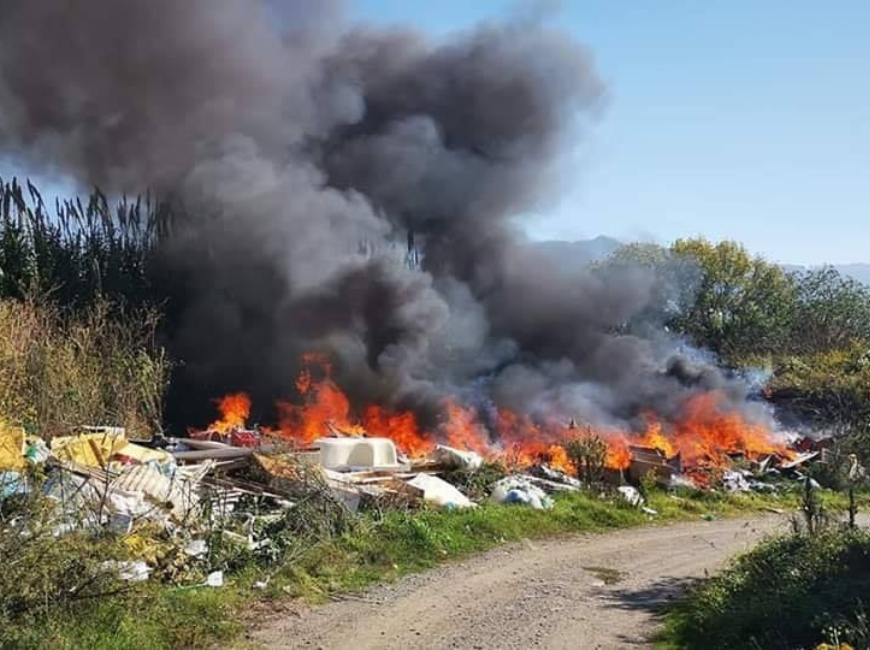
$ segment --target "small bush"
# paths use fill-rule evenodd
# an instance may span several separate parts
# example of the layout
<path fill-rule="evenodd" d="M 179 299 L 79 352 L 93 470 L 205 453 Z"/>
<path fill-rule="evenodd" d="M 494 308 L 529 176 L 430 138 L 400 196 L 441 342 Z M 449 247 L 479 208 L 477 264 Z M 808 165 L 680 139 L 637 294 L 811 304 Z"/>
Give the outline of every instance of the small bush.
<path fill-rule="evenodd" d="M 38 495 L 38 477 L 32 475 L 28 480 L 33 492 L 10 502 L 5 502 L 0 515 L 0 629 L 8 628 L 25 621 L 43 621 L 51 615 L 67 612 L 79 605 L 107 595 L 119 595 L 128 590 L 119 582 L 117 573 L 104 565 L 106 561 L 128 560 L 128 553 L 119 539 L 98 529 L 81 528 L 60 536 L 56 531 L 61 522 L 56 516 L 57 503 Z"/>
<path fill-rule="evenodd" d="M 608 449 L 607 443 L 599 436 L 587 430 L 587 433 L 568 442 L 564 446 L 567 454 L 576 469 L 577 477 L 588 486 L 599 485 L 603 480 Z"/>
<path fill-rule="evenodd" d="M 677 646 L 691 648 L 729 648 L 752 647 L 778 649 L 812 648 L 822 641 L 852 644 L 856 647 L 867 647 L 867 627 L 864 613 L 870 605 L 870 593 L 866 588 L 870 573 L 870 532 L 859 530 L 827 531 L 815 537 L 793 536 L 772 539 L 737 559 L 722 573 L 700 585 L 672 615 L 669 633 Z"/>
<path fill-rule="evenodd" d="M 445 473 L 444 478 L 455 486 L 473 501 L 482 501 L 488 498 L 492 490 L 492 486 L 501 479 L 508 475 L 508 470 L 500 461 L 488 461 L 483 463 L 481 467 L 475 470 L 459 469 Z"/>

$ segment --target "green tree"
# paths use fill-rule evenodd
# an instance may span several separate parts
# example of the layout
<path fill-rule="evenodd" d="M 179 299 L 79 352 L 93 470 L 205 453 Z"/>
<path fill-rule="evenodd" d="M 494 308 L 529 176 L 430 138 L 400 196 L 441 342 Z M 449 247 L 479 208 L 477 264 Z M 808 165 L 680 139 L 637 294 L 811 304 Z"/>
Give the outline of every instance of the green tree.
<path fill-rule="evenodd" d="M 735 242 L 725 241 L 714 244 L 701 238 L 676 241 L 670 248 L 671 255 L 679 259 L 692 261 L 699 267 L 694 299 L 670 321 L 673 328 L 690 336 L 694 343 L 714 351 L 731 361 L 737 361 L 746 355 L 765 354 L 780 350 L 787 340 L 794 311 L 794 287 L 790 278 L 779 266 L 768 262 L 760 256 L 751 256 L 743 246 Z"/>
<path fill-rule="evenodd" d="M 793 274 L 792 278 L 795 288 L 795 311 L 791 330 L 790 351 L 799 354 L 815 353 L 849 348 L 855 344 L 867 345 L 870 340 L 870 289 L 861 283 L 840 273 L 830 266 Z"/>

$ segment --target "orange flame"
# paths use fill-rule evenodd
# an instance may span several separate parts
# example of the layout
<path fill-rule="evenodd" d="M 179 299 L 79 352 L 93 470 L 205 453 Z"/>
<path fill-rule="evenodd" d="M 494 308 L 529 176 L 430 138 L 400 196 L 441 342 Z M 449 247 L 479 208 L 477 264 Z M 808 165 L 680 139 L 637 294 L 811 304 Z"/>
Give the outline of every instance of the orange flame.
<path fill-rule="evenodd" d="M 743 454 L 750 457 L 772 454 L 789 455 L 783 444 L 777 442 L 765 426 L 749 422 L 737 412 L 727 412 L 722 410 L 722 395 L 716 392 L 710 392 L 693 396 L 684 406 L 682 417 L 673 424 L 670 439 L 681 454 L 684 464 L 693 465 L 706 463 L 719 466 L 724 463 L 728 454 Z"/>
<path fill-rule="evenodd" d="M 316 353 L 306 353 L 302 356 L 303 368 L 294 382 L 303 404 L 295 404 L 289 401 L 281 400 L 277 402 L 279 430 L 281 435 L 294 441 L 303 446 L 309 446 L 317 439 L 328 436 L 334 431 L 339 431 L 345 435 L 361 436 L 366 434 L 365 428 L 353 421 L 350 402 L 344 393 L 331 379 L 331 365 L 327 356 Z"/>
<path fill-rule="evenodd" d="M 208 430 L 224 434 L 228 433 L 234 430 L 244 428 L 251 411 L 251 400 L 247 394 L 243 392 L 239 392 L 226 395 L 222 398 L 215 400 L 221 417 L 209 426 Z"/>
<path fill-rule="evenodd" d="M 448 445 L 463 450 L 468 450 L 476 452 L 484 456 L 491 455 L 492 447 L 485 429 L 479 421 L 474 410 L 460 405 L 452 400 L 447 400 L 444 405 L 446 418 L 441 424 L 441 429 Z"/>
<path fill-rule="evenodd" d="M 385 437 L 394 440 L 399 450 L 411 457 L 422 457 L 431 452 L 439 440 L 459 449 L 475 451 L 487 459 L 498 459 L 522 467 L 541 462 L 571 474 L 575 468 L 564 447 L 569 440 L 587 435 L 599 435 L 608 445 L 606 465 L 612 468 L 627 468 L 631 461 L 631 445 L 658 449 L 669 458 L 679 453 L 684 467 L 725 466 L 729 454 L 743 454 L 752 457 L 768 454 L 788 455 L 784 445 L 777 442 L 767 427 L 747 421 L 740 413 L 725 409 L 721 393 L 709 392 L 692 397 L 685 403 L 678 418 L 664 423 L 653 413 L 645 413 L 646 429 L 641 433 L 609 429 L 580 428 L 554 419 L 542 421 L 504 409 L 498 409 L 493 427 L 495 440 L 479 418 L 475 409 L 452 400 L 444 401 L 442 419 L 433 432 L 423 430 L 412 411 L 396 412 L 372 403 L 355 412 L 346 394 L 332 381 L 330 361 L 322 355 L 306 354 L 303 358 L 304 366 L 297 379 L 298 402 L 278 401 L 279 435 L 306 446 L 330 434 Z M 217 400 L 221 417 L 210 429 L 224 433 L 243 426 L 250 412 L 251 402 L 245 393 L 236 393 Z"/>
<path fill-rule="evenodd" d="M 362 420 L 364 429 L 376 436 L 389 438 L 395 442 L 396 446 L 410 457 L 416 458 L 425 456 L 434 449 L 436 442 L 433 436 L 420 430 L 417 424 L 415 415 L 411 412 L 391 414 L 380 407 L 375 405 L 369 405 L 364 411 Z"/>

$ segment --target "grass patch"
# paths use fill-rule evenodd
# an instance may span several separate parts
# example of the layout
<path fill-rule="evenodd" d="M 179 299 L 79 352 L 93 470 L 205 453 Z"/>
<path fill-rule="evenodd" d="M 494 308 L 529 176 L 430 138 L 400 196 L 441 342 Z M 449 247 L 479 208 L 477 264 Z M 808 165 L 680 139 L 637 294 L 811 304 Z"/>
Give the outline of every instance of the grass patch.
<path fill-rule="evenodd" d="M 870 630 L 866 614 L 870 609 L 870 592 L 866 589 L 870 577 L 870 531 L 859 530 L 832 530 L 815 537 L 793 535 L 771 539 L 736 559 L 720 574 L 704 582 L 669 614 L 660 648 L 763 648 L 780 649 L 813 648 L 824 641 L 836 645 L 847 643 L 856 648 L 870 648 Z"/>
<path fill-rule="evenodd" d="M 773 497 L 756 495 L 726 496 L 699 492 L 695 495 L 673 496 L 655 492 L 648 502 L 660 513 L 654 519 L 617 498 L 602 498 L 586 492 L 559 496 L 552 511 L 540 511 L 527 508 L 486 503 L 477 509 L 452 512 L 429 509 L 416 513 L 391 512 L 378 522 L 367 520 L 356 530 L 315 546 L 298 561 L 284 568 L 275 575 L 275 588 L 317 600 L 336 592 L 357 590 L 379 581 L 426 569 L 446 559 L 458 559 L 506 542 L 584 532 L 597 532 L 654 523 L 697 518 L 706 513 L 721 517 L 762 510 L 773 503 L 782 508 L 791 508 L 797 503 L 796 496 Z"/>
<path fill-rule="evenodd" d="M 101 650 L 136 650 L 156 648 L 199 648 L 234 639 L 242 630 L 235 608 L 247 601 L 241 590 L 229 588 L 222 590 L 173 588 L 157 585 L 142 589 L 138 589 L 127 595 L 104 599 L 59 613 L 46 619 L 22 621 L 15 625 L 4 625 L 0 633 L 0 648 L 52 648 L 59 650 L 90 648 Z"/>

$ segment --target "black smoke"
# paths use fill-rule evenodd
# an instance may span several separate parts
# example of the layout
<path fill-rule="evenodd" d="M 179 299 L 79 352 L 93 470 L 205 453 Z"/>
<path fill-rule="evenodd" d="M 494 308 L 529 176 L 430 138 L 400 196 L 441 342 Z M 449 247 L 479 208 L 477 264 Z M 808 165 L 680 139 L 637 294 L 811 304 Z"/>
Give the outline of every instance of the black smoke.
<path fill-rule="evenodd" d="M 291 394 L 301 352 L 314 349 L 332 354 L 339 380 L 355 401 L 377 400 L 432 416 L 444 396 L 474 389 L 498 405 L 603 423 L 630 422 L 643 407 L 671 413 L 686 395 L 713 385 L 728 388 L 736 406 L 744 396 L 713 368 L 690 369 L 672 360 L 672 343 L 620 334 L 620 327 L 654 300 L 653 280 L 643 274 L 582 272 L 533 245 L 521 234 L 518 219 L 558 197 L 561 162 L 605 104 L 606 90 L 595 71 L 591 54 L 571 37 L 536 20 L 518 18 L 434 41 L 411 30 L 351 25 L 340 3 L 331 1 L 143 0 L 0 0 L 0 145 L 6 154 L 116 192 L 150 189 L 172 198 L 180 215 L 162 252 L 162 273 L 173 279 L 171 346 L 183 363 L 173 389 L 176 418 L 201 417 L 193 408 L 211 409 L 208 399 L 228 390 L 248 389 L 260 405 Z M 422 251 L 422 265 L 408 264 L 404 254 L 409 242 Z"/>

